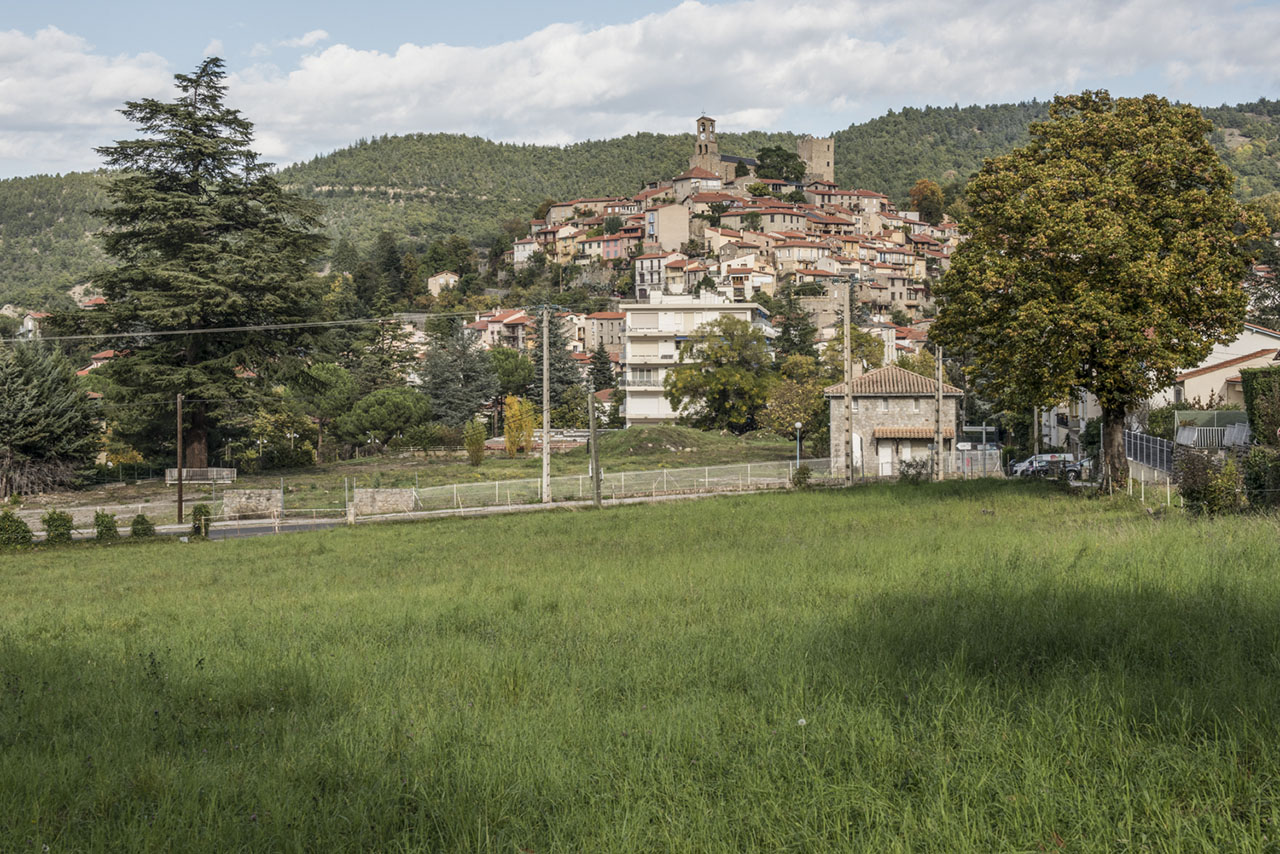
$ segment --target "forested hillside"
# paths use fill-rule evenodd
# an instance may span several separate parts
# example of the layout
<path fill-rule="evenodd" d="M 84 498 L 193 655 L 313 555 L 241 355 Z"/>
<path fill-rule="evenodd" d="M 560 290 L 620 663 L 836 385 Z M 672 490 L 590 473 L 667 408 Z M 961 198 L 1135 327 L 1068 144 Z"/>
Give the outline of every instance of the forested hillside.
<path fill-rule="evenodd" d="M 101 173 L 71 173 L 64 176 L 45 175 L 0 181 L 0 305 L 11 303 L 32 308 L 71 304 L 65 292 L 75 284 L 83 282 L 91 270 L 106 260 L 91 234 L 101 226 L 91 212 L 106 205 Z"/>
<path fill-rule="evenodd" d="M 885 193 L 899 203 L 905 203 L 910 188 L 919 178 L 928 178 L 943 184 L 962 182 L 981 167 L 983 159 L 1005 152 L 1029 141 L 1029 123 L 1047 117 L 1048 103 L 1034 101 L 1029 103 L 986 106 L 907 108 L 848 128 L 835 134 L 837 183 L 849 187 L 873 189 Z"/>
<path fill-rule="evenodd" d="M 326 203 L 331 235 L 344 236 L 360 247 L 370 244 L 380 231 L 388 230 L 413 237 L 433 239 L 447 233 L 461 233 L 479 242 L 499 232 L 502 220 L 528 217 L 542 199 L 634 194 L 645 181 L 668 178 L 686 169 L 693 136 L 645 134 L 559 147 L 497 143 L 478 138 L 446 134 L 418 134 L 369 140 L 281 171 L 280 180 L 288 188 Z M 763 145 L 795 145 L 794 134 L 722 134 L 721 145 L 723 153 L 751 156 Z"/>
<path fill-rule="evenodd" d="M 686 168 L 693 135 L 641 134 L 558 147 L 501 143 L 452 134 L 419 134 L 371 139 L 280 171 L 282 184 L 325 203 L 329 234 L 367 250 L 381 231 L 423 242 L 456 233 L 484 245 L 502 233 L 504 221 L 527 219 L 541 199 L 634 193 L 644 181 L 670 177 Z M 921 177 L 947 185 L 961 185 L 983 162 L 1028 140 L 1027 124 L 1046 115 L 1048 104 L 1036 101 L 1020 104 L 902 109 L 836 133 L 837 181 L 843 186 L 877 189 L 904 204 L 909 187 Z M 83 282 L 102 258 L 91 235 L 99 225 L 89 212 L 105 203 L 99 172 L 0 180 L 0 301 L 37 309 L 65 301 L 67 288 Z M 1240 178 L 1238 193 L 1245 199 L 1280 191 L 1280 101 L 1266 101 L 1204 110 L 1217 128 L 1211 138 Z M 795 146 L 793 133 L 721 134 L 723 153 L 751 156 L 765 145 Z"/>

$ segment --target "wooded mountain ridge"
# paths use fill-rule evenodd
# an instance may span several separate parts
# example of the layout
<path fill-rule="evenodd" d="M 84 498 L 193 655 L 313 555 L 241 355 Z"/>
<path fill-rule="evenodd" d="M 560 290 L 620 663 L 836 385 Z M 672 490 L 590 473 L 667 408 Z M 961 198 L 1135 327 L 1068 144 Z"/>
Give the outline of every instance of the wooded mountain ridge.
<path fill-rule="evenodd" d="M 279 178 L 289 189 L 323 202 L 330 236 L 345 237 L 363 250 L 383 231 L 422 245 L 455 232 L 482 246 L 500 238 L 503 222 L 528 219 L 540 200 L 634 194 L 645 181 L 671 177 L 686 169 L 694 135 L 640 133 L 613 139 L 587 141 L 562 147 L 494 142 L 477 137 L 435 133 L 376 137 L 280 170 Z M 984 161 L 1028 141 L 1028 124 L 1047 116 L 1047 101 L 985 106 L 906 108 L 835 132 L 836 180 L 842 186 L 879 190 L 904 205 L 911 184 L 923 177 L 945 184 L 967 179 Z M 67 289 L 86 281 L 94 268 L 106 262 L 92 235 L 101 225 L 92 212 L 105 204 L 104 171 L 0 180 L 0 304 L 11 303 L 30 309 L 70 305 Z M 1237 195 L 1247 200 L 1280 190 L 1280 101 L 1264 99 L 1252 103 L 1203 109 L 1216 128 L 1210 138 L 1237 176 Z M 768 145 L 796 146 L 797 134 L 749 132 L 720 134 L 722 153 L 749 156 Z"/>

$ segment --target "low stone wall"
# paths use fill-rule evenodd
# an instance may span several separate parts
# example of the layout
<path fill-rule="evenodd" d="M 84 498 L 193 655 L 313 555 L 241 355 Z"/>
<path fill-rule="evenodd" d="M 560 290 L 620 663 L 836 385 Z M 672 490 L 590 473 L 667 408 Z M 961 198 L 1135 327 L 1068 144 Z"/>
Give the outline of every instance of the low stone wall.
<path fill-rule="evenodd" d="M 269 517 L 274 513 L 280 513 L 283 509 L 283 496 L 279 489 L 242 489 L 240 490 L 227 490 L 222 493 L 222 514 L 235 518 L 254 518 Z"/>
<path fill-rule="evenodd" d="M 355 488 L 352 503 L 356 514 L 361 516 L 411 512 L 416 506 L 414 489 L 382 488 Z"/>

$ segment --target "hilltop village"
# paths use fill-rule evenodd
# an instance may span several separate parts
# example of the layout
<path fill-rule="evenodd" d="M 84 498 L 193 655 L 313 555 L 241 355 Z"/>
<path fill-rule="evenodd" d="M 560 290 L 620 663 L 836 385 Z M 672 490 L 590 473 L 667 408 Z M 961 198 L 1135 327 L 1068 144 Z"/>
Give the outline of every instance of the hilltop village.
<path fill-rule="evenodd" d="M 676 417 L 662 393 L 666 368 L 677 360 L 679 342 L 698 326 L 727 314 L 749 319 L 771 337 L 777 334 L 773 320 L 762 306 L 784 293 L 801 304 L 816 328 L 820 346 L 835 338 L 846 282 L 859 326 L 885 341 L 885 363 L 918 351 L 934 312 L 933 289 L 961 238 L 957 224 L 946 219 L 931 225 L 916 212 L 898 210 L 886 195 L 869 189 L 843 189 L 835 183 L 834 139 L 801 138 L 795 153 L 805 170 L 789 179 L 759 176 L 761 165 L 756 159 L 720 154 L 714 118 L 700 116 L 687 170 L 668 179 L 651 181 L 632 197 L 579 198 L 546 205 L 545 216 L 531 220 L 528 235 L 516 241 L 507 259 L 517 271 L 542 262 L 630 271 L 631 293 L 611 311 L 559 314 L 571 348 L 582 362 L 601 343 L 615 361 L 626 400 L 622 408 L 628 424 L 667 421 Z M 472 324 L 485 346 L 525 347 L 534 337 L 535 318 L 520 310 L 495 310 L 480 314 Z M 445 271 L 431 280 L 432 294 L 457 284 L 457 276 Z"/>

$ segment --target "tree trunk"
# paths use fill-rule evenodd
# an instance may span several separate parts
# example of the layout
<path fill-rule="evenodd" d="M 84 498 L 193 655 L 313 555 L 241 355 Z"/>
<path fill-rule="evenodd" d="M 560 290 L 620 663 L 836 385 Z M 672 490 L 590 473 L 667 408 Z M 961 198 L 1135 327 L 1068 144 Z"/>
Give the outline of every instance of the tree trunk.
<path fill-rule="evenodd" d="M 191 423 L 189 427 L 184 427 L 184 450 L 183 469 L 208 468 L 208 433 L 205 415 L 204 405 L 200 404 L 191 408 Z"/>
<path fill-rule="evenodd" d="M 1128 462 L 1125 454 L 1123 435 L 1125 427 L 1125 408 L 1121 406 L 1104 408 L 1103 413 L 1104 428 L 1101 437 L 1102 447 L 1106 465 L 1102 474 L 1101 486 L 1104 491 L 1122 490 L 1126 485 L 1128 476 Z"/>

